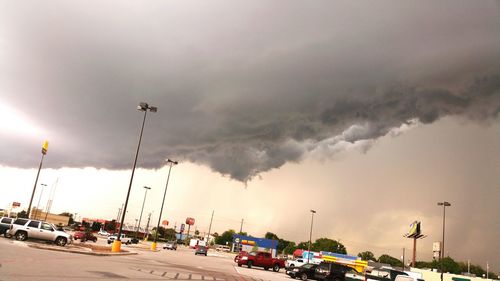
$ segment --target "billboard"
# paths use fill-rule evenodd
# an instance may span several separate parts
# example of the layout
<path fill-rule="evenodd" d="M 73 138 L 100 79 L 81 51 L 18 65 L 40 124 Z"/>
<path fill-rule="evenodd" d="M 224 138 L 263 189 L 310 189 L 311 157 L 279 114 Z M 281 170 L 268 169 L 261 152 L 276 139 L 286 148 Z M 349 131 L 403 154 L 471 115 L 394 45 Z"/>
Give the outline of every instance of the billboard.
<path fill-rule="evenodd" d="M 21 205 L 21 203 L 19 202 L 13 202 L 12 205 L 13 209 L 15 207 L 20 207 Z"/>
<path fill-rule="evenodd" d="M 421 232 L 421 222 L 419 221 L 414 221 L 410 226 L 410 228 L 409 232 L 405 235 L 407 238 L 419 238 L 423 236 Z"/>
<path fill-rule="evenodd" d="M 167 220 L 163 220 L 162 223 L 163 226 L 167 226 L 169 223 L 169 221 Z"/>
<path fill-rule="evenodd" d="M 195 221 L 195 219 L 191 217 L 187 217 L 186 220 L 186 224 L 189 225 L 194 225 Z"/>

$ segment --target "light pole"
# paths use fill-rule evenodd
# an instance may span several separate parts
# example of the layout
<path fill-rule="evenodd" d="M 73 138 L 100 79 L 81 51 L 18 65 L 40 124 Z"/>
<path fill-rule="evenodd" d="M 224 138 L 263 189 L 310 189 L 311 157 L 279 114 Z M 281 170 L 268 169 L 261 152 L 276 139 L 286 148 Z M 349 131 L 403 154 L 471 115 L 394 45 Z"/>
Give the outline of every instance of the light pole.
<path fill-rule="evenodd" d="M 154 241 L 151 246 L 151 250 L 154 251 L 156 250 L 157 241 L 158 237 L 159 227 L 161 219 L 163 209 L 165 201 L 166 194 L 168 186 L 171 169 L 173 165 L 177 165 L 179 163 L 176 161 L 174 161 L 170 159 L 167 159 L 166 161 L 169 166 L 169 170 L 168 174 L 163 198 L 157 225 L 155 233 Z"/>
<path fill-rule="evenodd" d="M 448 202 L 444 201 L 445 202 L 438 202 L 437 205 L 439 206 L 443 206 L 443 224 L 442 237 L 442 241 L 440 257 L 441 275 L 441 281 L 443 281 L 443 270 L 444 272 L 443 263 L 444 265 L 443 261 L 445 252 L 444 253 L 445 237 L 445 221 L 446 207 L 448 207 L 452 205 Z"/>
<path fill-rule="evenodd" d="M 143 131 L 147 113 L 148 110 L 152 112 L 157 112 L 157 107 L 150 106 L 146 103 L 141 102 L 137 108 L 137 110 L 144 112 L 143 122 L 142 123 L 139 140 L 136 152 L 133 166 L 130 181 L 126 198 L 123 210 L 118 234 L 117 239 L 113 243 L 112 248 L 112 252 L 120 252 L 121 248 L 121 238 L 122 230 L 126 214 L 126 212 L 134 175 L 138 156 L 141 142 L 142 140 Z"/>
<path fill-rule="evenodd" d="M 42 185 L 41 183 L 42 188 L 39 199 L 37 204 L 36 211 L 34 215 L 34 219 L 38 219 L 37 218 L 40 213 L 39 206 L 43 193 L 44 189 L 47 185 L 42 183 Z"/>
<path fill-rule="evenodd" d="M 42 166 L 43 160 L 45 155 L 46 155 L 48 148 L 48 141 L 44 141 L 41 152 L 42 152 L 42 155 L 37 174 L 33 189 L 30 201 L 27 212 L 27 217 L 29 220 L 30 216 L 30 213 L 33 199 L 35 194 L 37 183 Z"/>
<path fill-rule="evenodd" d="M 142 218 L 143 211 L 146 199 L 147 191 L 151 189 L 151 187 L 144 186 L 145 192 L 145 194 L 143 202 L 141 211 L 139 221 L 138 226 L 136 230 L 135 237 L 137 240 L 138 231 L 140 228 L 140 226 Z"/>
<path fill-rule="evenodd" d="M 310 210 L 311 214 L 312 218 L 311 216 L 311 221 L 310 236 L 308 250 L 308 254 L 307 263 L 309 263 L 311 251 L 311 246 L 312 234 L 313 226 L 313 222 L 314 214 L 317 212 L 314 210 Z"/>

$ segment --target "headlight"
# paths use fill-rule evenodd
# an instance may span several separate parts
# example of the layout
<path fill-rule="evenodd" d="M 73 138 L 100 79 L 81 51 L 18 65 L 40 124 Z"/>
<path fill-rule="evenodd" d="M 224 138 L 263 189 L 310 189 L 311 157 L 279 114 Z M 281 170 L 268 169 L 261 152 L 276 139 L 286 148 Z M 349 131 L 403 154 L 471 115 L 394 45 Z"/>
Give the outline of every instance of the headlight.
<path fill-rule="evenodd" d="M 241 260 L 248 260 L 248 257 L 247 256 L 243 256 L 242 258 L 241 256 Z"/>

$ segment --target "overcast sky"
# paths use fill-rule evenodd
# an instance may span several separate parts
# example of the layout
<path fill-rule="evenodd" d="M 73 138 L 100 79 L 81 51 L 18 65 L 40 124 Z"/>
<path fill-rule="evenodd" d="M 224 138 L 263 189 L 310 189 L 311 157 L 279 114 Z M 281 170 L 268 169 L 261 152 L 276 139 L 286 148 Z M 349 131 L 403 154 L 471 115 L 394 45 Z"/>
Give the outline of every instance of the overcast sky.
<path fill-rule="evenodd" d="M 495 1 L 389 1 L 285 1 L 180 1 L 136 2 L 0 1 L 0 143 L 1 207 L 18 200 L 26 207 L 39 163 L 41 142 L 47 138 L 50 143 L 40 181 L 50 185 L 59 177 L 54 209 L 112 219 L 125 198 L 142 116 L 135 108 L 142 100 L 160 108 L 157 113 L 148 114 L 127 221 L 137 219 L 145 185 L 152 186 L 149 209 L 158 211 L 166 176 L 165 157 L 181 161 L 174 169 L 166 207 L 167 218 L 180 223 L 187 215 L 197 218 L 199 230 L 206 229 L 212 209 L 216 210 L 215 230 L 238 229 L 240 218 L 246 218 L 244 229 L 257 236 L 268 230 L 298 242 L 307 239 L 308 209 L 318 209 L 315 237 L 326 236 L 344 241 L 351 254 L 366 250 L 399 256 L 402 248 L 411 246 L 402 236 L 413 220 L 422 220 L 427 237 L 419 246 L 423 259 L 430 259 L 432 242 L 440 240 L 441 212 L 435 202 L 445 200 L 451 201 L 446 249 L 455 259 L 489 263 L 500 271 L 499 245 L 500 181 L 500 5 Z"/>

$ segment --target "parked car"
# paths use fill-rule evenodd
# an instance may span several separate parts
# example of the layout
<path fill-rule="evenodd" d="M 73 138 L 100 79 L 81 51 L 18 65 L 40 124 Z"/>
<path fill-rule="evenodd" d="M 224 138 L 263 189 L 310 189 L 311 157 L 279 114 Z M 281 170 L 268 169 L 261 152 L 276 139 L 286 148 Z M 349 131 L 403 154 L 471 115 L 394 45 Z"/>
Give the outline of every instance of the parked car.
<path fill-rule="evenodd" d="M 203 255 L 207 256 L 208 248 L 205 246 L 198 246 L 195 251 L 195 255 Z"/>
<path fill-rule="evenodd" d="M 120 240 L 122 243 L 127 245 L 132 244 L 132 239 L 128 237 L 127 238 L 125 234 L 121 234 Z M 107 244 L 111 244 L 112 243 L 117 239 L 118 235 L 117 234 L 115 235 L 108 236 L 107 240 Z"/>
<path fill-rule="evenodd" d="M 321 262 L 316 268 L 314 278 L 318 280 L 333 281 L 333 280 L 338 281 L 346 281 L 346 274 L 351 274 L 358 273 L 354 269 L 348 266 L 340 264 L 329 262 Z"/>
<path fill-rule="evenodd" d="M 97 242 L 97 237 L 95 236 L 90 232 L 76 232 L 73 237 L 75 241 L 76 240 L 80 239 L 82 243 L 88 240 L 95 242 L 93 243 Z"/>
<path fill-rule="evenodd" d="M 304 281 L 308 279 L 314 279 L 315 277 L 315 271 L 318 265 L 316 264 L 308 263 L 310 264 L 305 264 L 301 266 L 291 267 L 290 268 L 290 269 L 286 271 L 286 274 L 290 276 L 292 278 L 298 278 Z"/>
<path fill-rule="evenodd" d="M 14 236 L 17 240 L 24 241 L 28 239 L 35 239 L 49 241 L 55 242 L 54 243 L 59 246 L 64 246 L 68 243 L 71 243 L 73 238 L 71 235 L 63 231 L 59 231 L 54 225 L 43 221 L 33 220 L 18 218 L 13 223 L 8 231 L 9 235 Z"/>
<path fill-rule="evenodd" d="M 167 242 L 164 246 L 163 249 L 173 250 L 177 250 L 177 245 L 176 241 L 171 241 Z"/>
<path fill-rule="evenodd" d="M 109 236 L 110 235 L 107 231 L 103 230 L 101 230 L 96 234 L 103 236 Z"/>
<path fill-rule="evenodd" d="M 285 263 L 284 260 L 273 258 L 270 253 L 266 252 L 252 252 L 243 254 L 239 257 L 237 262 L 238 266 L 247 265 L 248 268 L 251 268 L 253 266 L 262 267 L 266 270 L 272 268 L 276 272 L 285 267 Z"/>
<path fill-rule="evenodd" d="M 217 245 L 215 249 L 216 251 L 229 252 L 230 252 L 230 247 L 226 245 Z"/>
<path fill-rule="evenodd" d="M 249 253 L 245 251 L 241 251 L 235 256 L 234 260 L 237 264 L 239 260 L 242 256 L 243 256 Z"/>
<path fill-rule="evenodd" d="M 0 235 L 4 234 L 5 236 L 5 237 L 9 238 L 8 229 L 9 231 L 14 220 L 13 218 L 4 217 L 0 219 Z"/>

